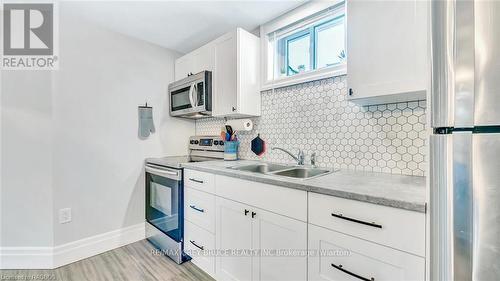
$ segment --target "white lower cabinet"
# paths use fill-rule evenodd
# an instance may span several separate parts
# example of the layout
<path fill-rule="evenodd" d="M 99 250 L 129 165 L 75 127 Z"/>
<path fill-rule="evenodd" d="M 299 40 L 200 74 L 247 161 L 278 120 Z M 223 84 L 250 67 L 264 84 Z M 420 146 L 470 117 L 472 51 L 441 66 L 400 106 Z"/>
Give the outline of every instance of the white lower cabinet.
<path fill-rule="evenodd" d="M 425 281 L 425 253 L 424 248 L 425 214 L 319 194 L 207 173 L 185 170 L 185 249 L 193 259 L 193 263 L 218 280 L 245 281 L 312 281 L 319 280 L 342 281 Z"/>
<path fill-rule="evenodd" d="M 216 248 L 227 255 L 217 257 L 216 262 L 217 280 L 282 280 L 290 281 L 307 279 L 307 258 L 306 254 L 307 244 L 307 224 L 298 220 L 226 199 L 218 197 L 216 201 L 216 212 L 217 216 L 216 223 Z"/>
<path fill-rule="evenodd" d="M 184 249 L 187 254 L 192 257 L 192 262 L 205 272 L 212 276 L 215 276 L 215 257 L 214 253 L 215 247 L 215 236 L 211 233 L 204 229 L 188 221 L 185 220 Z"/>
<path fill-rule="evenodd" d="M 334 231 L 317 226 L 309 224 L 309 249 L 311 253 L 308 264 L 309 280 L 324 280 L 347 281 L 361 280 L 368 281 L 394 281 L 425 280 L 425 259 L 420 257 L 370 242 Z"/>
<path fill-rule="evenodd" d="M 215 231 L 215 195 L 196 190 L 192 188 L 186 186 L 184 189 L 184 216 L 185 220 L 190 222 L 212 233 L 216 232 Z"/>
<path fill-rule="evenodd" d="M 265 280 L 302 281 L 307 279 L 307 223 L 270 212 L 258 209 L 255 210 L 256 214 L 253 223 L 253 243 L 260 253 L 256 258 L 254 265 L 259 276 L 253 280 Z"/>
<path fill-rule="evenodd" d="M 242 251 L 250 251 L 253 249 L 252 240 L 252 221 L 250 212 L 248 207 L 240 203 L 216 197 L 216 247 L 218 254 L 216 261 L 216 268 L 217 280 L 254 280 L 252 268 L 252 256 L 248 253 Z"/>

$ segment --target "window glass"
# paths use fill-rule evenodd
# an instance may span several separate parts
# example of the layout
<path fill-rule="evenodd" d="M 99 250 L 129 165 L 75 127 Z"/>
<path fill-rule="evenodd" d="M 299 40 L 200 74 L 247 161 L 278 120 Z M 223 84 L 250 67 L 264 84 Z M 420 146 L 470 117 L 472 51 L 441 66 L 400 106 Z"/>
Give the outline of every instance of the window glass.
<path fill-rule="evenodd" d="M 287 40 L 287 46 L 286 50 L 287 56 L 287 76 L 293 75 L 311 70 L 310 53 L 310 35 L 307 33 Z"/>
<path fill-rule="evenodd" d="M 344 24 L 344 16 L 339 19 L 333 20 L 316 27 L 315 30 L 316 43 L 315 41 L 316 52 L 315 56 L 316 62 L 316 69 L 332 66 L 340 63 L 345 60 L 345 47 Z"/>

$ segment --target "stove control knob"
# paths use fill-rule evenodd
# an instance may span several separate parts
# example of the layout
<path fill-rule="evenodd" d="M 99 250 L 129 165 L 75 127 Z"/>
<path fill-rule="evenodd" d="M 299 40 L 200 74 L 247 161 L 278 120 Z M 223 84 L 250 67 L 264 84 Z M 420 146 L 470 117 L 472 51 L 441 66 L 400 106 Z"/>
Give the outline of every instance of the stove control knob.
<path fill-rule="evenodd" d="M 222 141 L 219 142 L 220 145 L 224 145 L 224 142 Z"/>
<path fill-rule="evenodd" d="M 217 141 L 214 141 L 214 145 L 219 145 L 219 141 L 215 140 Z"/>
<path fill-rule="evenodd" d="M 195 139 L 194 144 L 198 145 L 196 144 L 199 144 L 199 142 L 200 141 L 196 140 Z"/>
<path fill-rule="evenodd" d="M 194 140 L 190 140 L 190 144 L 194 144 L 195 141 Z"/>

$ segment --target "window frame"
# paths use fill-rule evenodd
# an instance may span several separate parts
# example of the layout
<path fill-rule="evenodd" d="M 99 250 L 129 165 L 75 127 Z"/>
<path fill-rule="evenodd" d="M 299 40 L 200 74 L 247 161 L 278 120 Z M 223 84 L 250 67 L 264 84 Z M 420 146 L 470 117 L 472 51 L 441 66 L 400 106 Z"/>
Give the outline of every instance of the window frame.
<path fill-rule="evenodd" d="M 345 9 L 346 4 L 344 0 L 337 0 L 333 1 L 314 1 L 307 3 L 276 19 L 260 27 L 261 41 L 261 89 L 265 90 L 277 88 L 346 74 L 346 70 L 347 58 L 340 62 L 331 66 L 324 67 L 317 69 L 317 38 L 316 34 L 320 29 L 335 23 L 342 19 L 344 26 L 344 36 L 346 36 L 347 17 Z M 281 73 L 284 67 L 288 68 L 288 50 L 285 52 L 289 41 L 306 35 L 310 34 L 310 70 L 303 73 L 299 73 L 288 76 L 288 69 Z M 285 30 L 280 37 L 287 40 L 277 40 L 277 33 L 283 30 Z M 347 41 L 344 37 L 344 44 L 346 47 Z M 323 22 L 320 20 L 329 18 Z M 281 45 L 279 41 L 284 41 Z M 302 32 L 300 30 L 304 28 Z"/>

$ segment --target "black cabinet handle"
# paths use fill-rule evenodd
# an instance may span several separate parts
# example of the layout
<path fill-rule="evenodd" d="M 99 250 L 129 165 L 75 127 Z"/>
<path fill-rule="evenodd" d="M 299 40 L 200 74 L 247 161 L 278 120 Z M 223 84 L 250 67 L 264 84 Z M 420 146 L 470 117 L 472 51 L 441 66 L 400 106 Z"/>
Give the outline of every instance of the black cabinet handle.
<path fill-rule="evenodd" d="M 251 216 L 253 217 L 251 218 L 254 218 L 256 214 L 255 212 L 252 212 Z"/>
<path fill-rule="evenodd" d="M 346 217 L 341 214 L 336 214 L 332 213 L 331 215 L 334 217 L 349 221 L 361 224 L 366 225 L 377 228 L 382 228 L 382 225 L 374 223 L 375 222 L 368 222 L 359 220 L 352 218 Z"/>
<path fill-rule="evenodd" d="M 244 213 L 246 217 L 249 212 L 249 210 L 245 209 L 244 212 Z"/>
<path fill-rule="evenodd" d="M 197 208 L 195 205 L 190 205 L 189 207 L 195 210 L 203 213 L 204 211 L 204 209 Z"/>
<path fill-rule="evenodd" d="M 189 178 L 189 180 L 197 183 L 203 184 L 203 181 L 202 180 L 192 179 L 194 178 Z"/>
<path fill-rule="evenodd" d="M 351 88 L 349 88 L 348 94 L 349 96 L 353 96 L 353 89 Z"/>
<path fill-rule="evenodd" d="M 349 271 L 343 268 L 342 264 L 336 265 L 332 263 L 331 266 L 347 274 L 357 278 L 361 280 L 368 281 L 375 281 L 375 278 L 371 277 L 372 278 L 366 278 L 364 277 Z"/>
<path fill-rule="evenodd" d="M 232 107 L 232 110 L 233 112 L 237 110 L 236 109 L 235 107 Z"/>
<path fill-rule="evenodd" d="M 202 246 L 197 245 L 195 242 L 196 241 L 190 240 L 190 243 L 193 244 L 193 245 L 201 250 L 204 250 L 204 247 Z"/>

